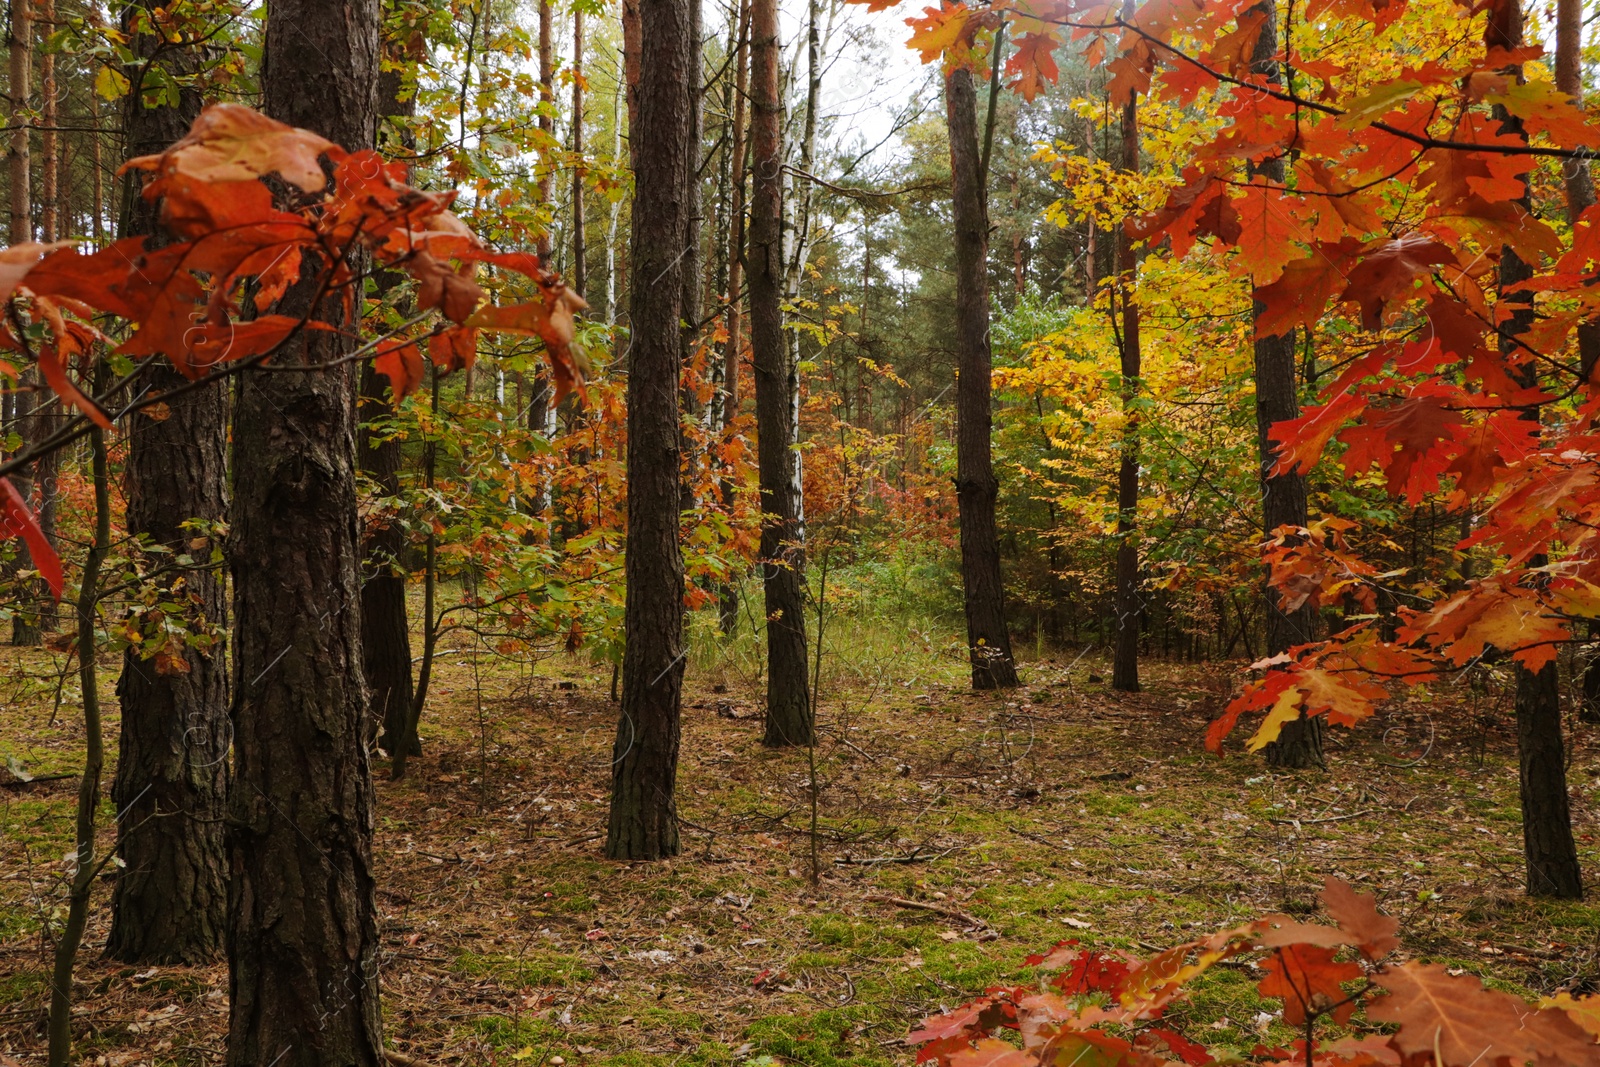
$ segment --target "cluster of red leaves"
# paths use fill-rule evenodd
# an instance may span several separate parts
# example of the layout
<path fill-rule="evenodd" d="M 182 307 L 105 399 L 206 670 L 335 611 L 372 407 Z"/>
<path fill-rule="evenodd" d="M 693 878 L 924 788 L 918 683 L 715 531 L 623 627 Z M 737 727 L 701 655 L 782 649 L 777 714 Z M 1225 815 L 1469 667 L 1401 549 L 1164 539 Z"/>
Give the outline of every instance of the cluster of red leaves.
<path fill-rule="evenodd" d="M 1320 894 L 1323 909 L 1336 925 L 1306 924 L 1285 915 L 1274 915 L 1139 959 L 1124 953 L 1081 949 L 1069 941 L 1026 962 L 1053 973 L 1043 987 L 999 987 L 951 1012 L 929 1018 L 906 1040 L 919 1045 L 918 1062 L 936 1061 L 942 1067 L 1042 1067 L 1065 1064 L 1087 1067 L 1152 1067 L 1219 1062 L 1212 1052 L 1163 1020 L 1168 1009 L 1185 995 L 1187 985 L 1216 963 L 1254 955 L 1263 974 L 1257 992 L 1282 1004 L 1283 1021 L 1308 1035 L 1287 1048 L 1257 1046 L 1244 1061 L 1231 1053 L 1227 1060 L 1276 1067 L 1574 1067 L 1600 1064 L 1600 998 L 1573 999 L 1565 994 L 1534 1005 L 1437 964 L 1393 961 L 1398 921 L 1379 912 L 1374 899 L 1331 877 Z M 1321 1040 L 1315 1031 L 1320 1020 L 1348 1026 L 1360 1008 L 1369 1023 L 1394 1024 L 1392 1034 Z"/>
<path fill-rule="evenodd" d="M 1600 393 L 1563 355 L 1600 306 L 1600 209 L 1575 220 L 1568 242 L 1528 209 L 1526 178 L 1537 160 L 1520 149 L 1585 152 L 1600 142 L 1600 125 L 1547 83 L 1523 81 L 1508 70 L 1543 53 L 1540 48 L 1458 47 L 1354 98 L 1341 92 L 1343 71 L 1316 72 L 1325 88 L 1317 103 L 1294 99 L 1247 65 L 1224 63 L 1213 51 L 1157 74 L 1158 60 L 1176 57 L 1170 32 L 1134 26 L 1123 39 L 1164 45 L 1135 65 L 1143 78 L 1163 77 L 1169 93 L 1193 90 L 1200 69 L 1232 79 L 1236 94 L 1221 109 L 1230 122 L 1200 151 L 1168 206 L 1143 222 L 1141 232 L 1186 247 L 1205 240 L 1254 288 L 1258 335 L 1278 334 L 1347 314 L 1369 340 L 1301 418 L 1273 427 L 1281 472 L 1310 470 L 1337 439 L 1347 477 L 1380 471 L 1388 492 L 1414 505 L 1430 494 L 1447 495 L 1450 506 L 1482 516 L 1463 549 L 1482 545 L 1504 565 L 1422 610 L 1403 609 L 1392 641 L 1371 617 L 1323 642 L 1272 659 L 1207 734 L 1213 750 L 1245 711 L 1265 713 L 1250 749 L 1272 741 L 1286 721 L 1321 714 L 1348 726 L 1368 717 L 1387 694 L 1383 681 L 1423 682 L 1489 653 L 1509 655 L 1530 669 L 1542 668 L 1572 636 L 1571 619 L 1600 617 L 1591 514 L 1600 516 L 1600 454 L 1594 424 Z M 1339 604 L 1371 616 L 1379 574 L 1328 538 L 1278 530 L 1263 550 L 1286 608 Z M 1404 15 L 1404 5 L 1355 2 L 1323 8 L 1381 29 Z M 1511 253 L 1533 268 L 1532 280 L 1501 289 L 1500 264 Z M 1275 182 L 1244 166 L 1271 158 L 1294 159 L 1285 182 Z M 1209 17 L 1245 30 L 1249 12 L 1208 2 Z M 1508 14 L 1503 2 L 1463 9 L 1492 23 Z M 1277 57 L 1308 71 L 1304 57 Z"/>
<path fill-rule="evenodd" d="M 438 311 L 444 320 L 425 334 L 400 333 L 379 339 L 370 348 L 378 370 L 390 379 L 397 403 L 422 381 L 424 344 L 435 367 L 447 371 L 471 366 L 481 330 L 531 335 L 543 339 L 560 397 L 582 382 L 572 351 L 576 315 L 586 304 L 530 253 L 490 251 L 449 210 L 455 194 L 423 192 L 405 184 L 405 168 L 370 151 L 349 152 L 310 131 L 292 128 L 236 104 L 207 107 L 186 136 L 161 153 L 129 161 L 123 169 L 148 172 L 144 197 L 160 204 L 161 238 L 127 238 L 85 255 L 68 243 L 19 245 L 0 251 L 0 300 L 8 303 L 0 346 L 21 360 L 0 362 L 0 374 L 16 382 L 30 361 L 58 397 L 104 428 L 112 419 L 72 378 L 109 350 L 131 358 L 163 357 L 190 380 L 217 373 L 220 365 L 264 363 L 306 330 L 358 329 L 365 259 L 414 279 L 417 311 Z M 0 482 L 0 535 L 23 536 L 42 575 L 60 596 L 61 566 L 10 482 Z M 491 306 L 473 276 L 484 264 L 523 275 L 537 298 L 517 305 Z M 304 314 L 292 315 L 269 311 L 294 286 L 305 287 Z M 132 332 L 119 342 L 102 331 L 107 315 Z"/>
<path fill-rule="evenodd" d="M 1578 327 L 1600 319 L 1600 208 L 1590 208 L 1562 229 L 1539 217 L 1530 204 L 1528 178 L 1545 158 L 1584 167 L 1600 141 L 1600 122 L 1547 82 L 1523 79 L 1523 66 L 1544 56 L 1540 45 L 1505 47 L 1520 16 L 1514 0 L 1462 0 L 1457 33 L 1407 37 L 1401 66 L 1381 80 L 1327 58 L 1278 50 L 1265 63 L 1255 50 L 1267 16 L 1254 0 L 1147 0 L 1128 12 L 1119 0 L 995 0 L 975 8 L 949 1 L 907 21 L 924 59 L 983 69 L 1005 22 L 1019 43 L 1006 64 L 1014 88 L 1029 99 L 1055 74 L 1051 53 L 1071 39 L 1087 42 L 1087 59 L 1107 70 L 1113 104 L 1152 91 L 1169 103 L 1200 106 L 1220 120 L 1195 151 L 1167 202 L 1129 226 L 1136 238 L 1168 244 L 1174 256 L 1209 256 L 1252 290 L 1259 337 L 1338 326 L 1337 335 L 1354 353 L 1302 417 L 1274 426 L 1279 473 L 1310 470 L 1337 441 L 1337 459 L 1351 479 L 1378 470 L 1389 493 L 1414 505 L 1435 493 L 1480 523 L 1460 547 L 1497 559 L 1497 569 L 1421 611 L 1403 611 L 1394 640 L 1383 640 L 1371 620 L 1271 661 L 1209 733 L 1213 749 L 1246 711 L 1266 713 L 1252 749 L 1274 739 L 1283 723 L 1312 714 L 1351 724 L 1370 715 L 1389 678 L 1422 681 L 1488 652 L 1509 655 L 1531 670 L 1552 662 L 1576 618 L 1600 619 L 1600 424 L 1600 380 L 1574 343 Z M 1369 613 L 1375 572 L 1323 537 L 1278 531 L 1264 549 L 1290 605 L 1344 603 Z M 1311 0 L 1302 19 L 1378 34 L 1405 23 L 1409 6 L 1401 0 Z M 1503 284 L 1501 267 L 1514 255 L 1532 278 Z"/>

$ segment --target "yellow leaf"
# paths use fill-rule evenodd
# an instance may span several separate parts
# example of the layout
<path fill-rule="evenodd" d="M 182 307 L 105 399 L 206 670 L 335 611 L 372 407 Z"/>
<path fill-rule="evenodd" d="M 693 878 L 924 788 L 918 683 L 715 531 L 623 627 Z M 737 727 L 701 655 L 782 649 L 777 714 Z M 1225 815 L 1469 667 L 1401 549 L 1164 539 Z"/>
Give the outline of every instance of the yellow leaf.
<path fill-rule="evenodd" d="M 922 18 L 907 18 L 905 23 L 915 30 L 907 45 L 920 51 L 923 64 L 932 63 L 961 40 L 971 10 L 961 5 L 949 4 L 942 9 L 927 8 Z"/>
<path fill-rule="evenodd" d="M 1300 717 L 1300 704 L 1302 695 L 1299 689 L 1291 686 L 1279 695 L 1258 729 L 1249 741 L 1247 747 L 1250 752 L 1257 752 L 1278 738 L 1284 725 Z"/>
<path fill-rule="evenodd" d="M 127 95 L 132 85 L 127 77 L 110 65 L 102 65 L 95 78 L 94 88 L 97 95 L 106 101 L 113 101 Z"/>
<path fill-rule="evenodd" d="M 1547 1009 L 1556 1009 L 1566 1012 L 1571 1019 L 1589 1033 L 1600 1036 L 1600 996 L 1573 998 L 1570 993 L 1562 992 L 1553 997 L 1540 998 L 1539 1007 Z"/>

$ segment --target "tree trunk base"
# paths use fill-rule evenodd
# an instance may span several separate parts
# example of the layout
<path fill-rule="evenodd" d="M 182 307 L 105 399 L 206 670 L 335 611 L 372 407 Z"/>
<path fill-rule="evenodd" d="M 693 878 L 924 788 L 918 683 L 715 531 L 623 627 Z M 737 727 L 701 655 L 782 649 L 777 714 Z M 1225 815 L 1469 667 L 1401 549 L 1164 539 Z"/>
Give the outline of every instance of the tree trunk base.
<path fill-rule="evenodd" d="M 1520 787 L 1528 895 L 1564 899 L 1582 899 L 1582 879 L 1572 833 L 1563 736 L 1561 731 L 1559 681 L 1555 662 L 1536 672 L 1517 667 L 1516 712 L 1518 738 Z"/>
<path fill-rule="evenodd" d="M 974 649 L 971 684 L 974 690 L 992 690 L 1016 688 L 1021 684 L 1013 661 L 1008 657 L 987 657 L 982 655 L 980 651 Z"/>
<path fill-rule="evenodd" d="M 1284 724 L 1279 737 L 1265 748 L 1265 758 L 1268 765 L 1282 769 L 1325 769 L 1326 765 L 1323 741 L 1324 737 L 1324 721 L 1320 718 L 1303 718 Z"/>

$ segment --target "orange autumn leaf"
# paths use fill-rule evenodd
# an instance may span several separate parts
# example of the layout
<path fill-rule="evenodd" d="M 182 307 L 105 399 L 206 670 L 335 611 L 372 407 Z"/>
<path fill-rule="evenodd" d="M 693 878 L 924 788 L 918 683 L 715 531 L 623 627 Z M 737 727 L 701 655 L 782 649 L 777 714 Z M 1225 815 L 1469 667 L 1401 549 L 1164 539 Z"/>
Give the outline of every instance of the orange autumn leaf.
<path fill-rule="evenodd" d="M 62 596 L 63 574 L 60 558 L 39 525 L 35 514 L 8 478 L 0 478 L 0 540 L 9 540 L 20 536 L 27 546 L 33 566 L 44 580 L 57 600 Z"/>
<path fill-rule="evenodd" d="M 225 103 L 209 105 L 196 120 L 187 135 L 159 154 L 135 158 L 124 164 L 121 173 L 134 169 L 155 172 L 158 176 L 187 175 L 208 183 L 248 181 L 275 174 L 307 193 L 321 192 L 327 182 L 319 159 L 325 155 L 343 155 L 342 150 L 331 142 L 307 130 L 290 127 L 242 105 Z"/>
<path fill-rule="evenodd" d="M 1326 1013 L 1338 1024 L 1346 1024 L 1357 1004 L 1345 994 L 1341 984 L 1360 978 L 1364 972 L 1360 964 L 1336 961 L 1334 948 L 1298 944 L 1280 947 L 1261 964 L 1267 975 L 1256 986 L 1261 995 L 1282 999 L 1285 1024 L 1298 1027 L 1304 1025 L 1309 1015 Z"/>
<path fill-rule="evenodd" d="M 1059 43 L 1052 33 L 1028 32 L 1017 39 L 1015 51 L 1006 60 L 1005 71 L 1015 77 L 1009 86 L 1030 103 L 1050 85 L 1059 80 L 1059 70 L 1053 54 Z"/>
<path fill-rule="evenodd" d="M 374 359 L 374 369 L 389 379 L 393 401 L 396 405 L 417 388 L 423 378 L 423 358 L 415 342 L 403 339 L 391 339 L 379 344 Z"/>

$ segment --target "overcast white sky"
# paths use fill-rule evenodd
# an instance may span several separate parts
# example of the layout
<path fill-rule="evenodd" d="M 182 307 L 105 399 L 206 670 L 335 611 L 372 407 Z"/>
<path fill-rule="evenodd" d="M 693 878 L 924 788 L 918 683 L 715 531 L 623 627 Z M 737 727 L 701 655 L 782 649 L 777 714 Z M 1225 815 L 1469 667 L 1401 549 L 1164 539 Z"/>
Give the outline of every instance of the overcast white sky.
<path fill-rule="evenodd" d="M 845 150 L 859 144 L 858 151 L 873 147 L 890 136 L 896 118 L 934 69 L 921 63 L 918 54 L 905 46 L 910 33 L 904 19 L 919 12 L 930 0 L 904 0 L 891 10 L 869 13 L 862 4 L 841 3 L 825 61 L 821 115 L 836 116 L 831 141 Z M 802 0 L 785 0 L 783 7 L 783 36 L 787 45 L 804 33 L 806 3 Z M 868 165 L 883 165 L 899 147 L 897 139 L 891 139 L 874 154 Z"/>

